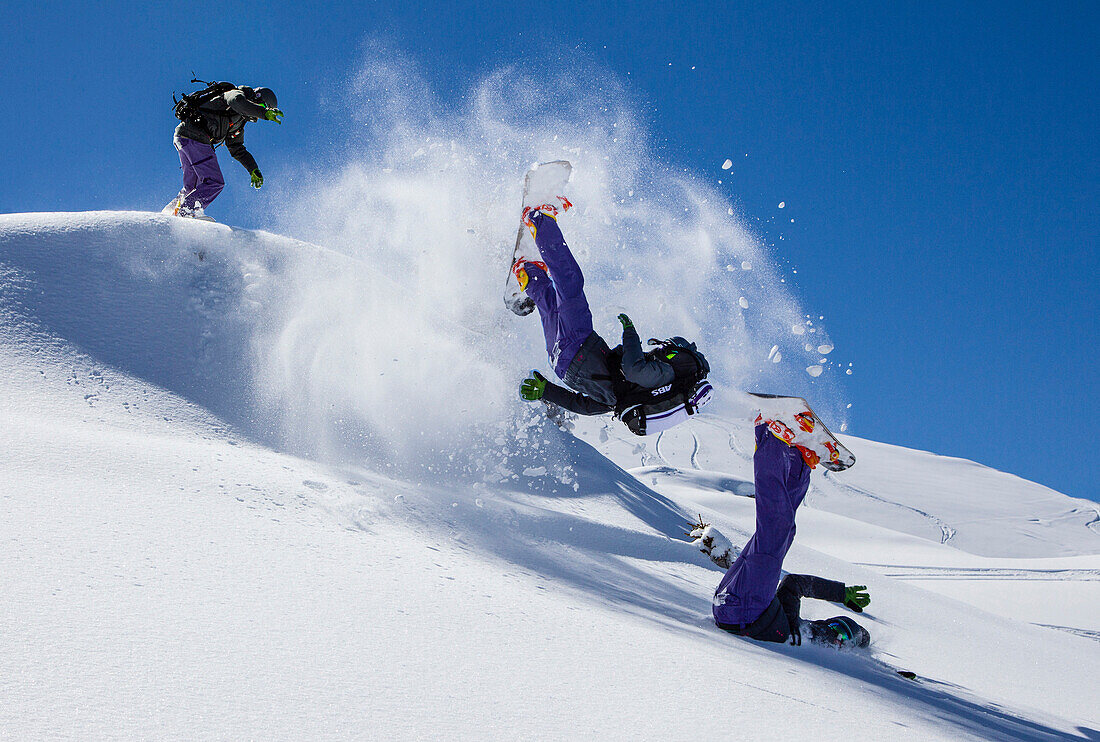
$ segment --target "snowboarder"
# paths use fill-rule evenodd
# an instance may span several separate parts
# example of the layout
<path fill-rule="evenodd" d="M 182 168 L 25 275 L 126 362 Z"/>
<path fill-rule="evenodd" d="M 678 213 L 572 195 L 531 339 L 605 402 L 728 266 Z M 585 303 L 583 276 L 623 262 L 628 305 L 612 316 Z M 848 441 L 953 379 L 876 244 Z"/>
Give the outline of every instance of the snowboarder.
<path fill-rule="evenodd" d="M 214 148 L 224 143 L 232 157 L 242 164 L 250 174 L 252 188 L 260 189 L 264 181 L 255 159 L 244 146 L 243 131 L 246 122 L 261 120 L 281 123 L 282 111 L 277 108 L 277 100 L 273 91 L 265 87 L 254 88 L 215 82 L 203 90 L 183 97 L 176 105 L 176 115 L 181 121 L 175 131 L 174 140 L 183 171 L 183 187 L 169 208 L 175 215 L 209 219 L 203 212 L 224 188 L 224 181 Z"/>
<path fill-rule="evenodd" d="M 755 428 L 756 448 L 754 459 L 756 530 L 720 582 L 715 592 L 712 611 L 716 625 L 726 631 L 762 641 L 801 644 L 803 631 L 814 642 L 842 646 L 867 646 L 871 638 L 866 630 L 852 619 L 840 616 L 825 620 L 804 622 L 799 616 L 801 597 L 809 597 L 843 604 L 858 613 L 871 601 L 865 586 L 846 586 L 842 583 L 809 575 L 789 574 L 780 582 L 782 564 L 795 536 L 795 512 L 805 497 L 809 484 L 811 468 L 817 464 L 813 456 L 786 442 L 770 429 L 767 421 L 759 421 Z"/>
<path fill-rule="evenodd" d="M 536 305 L 542 323 L 549 360 L 556 373 L 573 391 L 552 383 L 536 370 L 521 384 L 521 396 L 528 401 L 543 400 L 584 416 L 613 413 L 637 435 L 657 433 L 683 421 L 709 400 L 713 388 L 706 380 L 710 366 L 694 344 L 678 336 L 665 341 L 649 340 L 654 349 L 643 353 L 639 335 L 626 313 L 618 316 L 622 326 L 622 344 L 613 350 L 593 328 L 592 316 L 583 288 L 584 281 L 581 269 L 568 247 L 557 223 L 557 215 L 573 206 L 565 197 L 557 196 L 558 205 L 548 204 L 523 209 L 523 221 L 531 231 L 544 262 L 520 256 L 512 268 L 519 285 Z"/>

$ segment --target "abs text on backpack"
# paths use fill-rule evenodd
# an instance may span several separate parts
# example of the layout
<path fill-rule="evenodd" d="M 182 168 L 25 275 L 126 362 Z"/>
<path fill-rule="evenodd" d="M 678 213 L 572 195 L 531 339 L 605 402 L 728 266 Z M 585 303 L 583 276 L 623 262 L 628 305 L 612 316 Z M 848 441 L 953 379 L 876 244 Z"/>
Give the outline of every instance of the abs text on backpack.
<path fill-rule="evenodd" d="M 646 389 L 623 380 L 617 392 L 616 416 L 634 433 L 641 436 L 654 434 L 670 428 L 686 420 L 711 399 L 713 388 L 706 378 L 710 370 L 709 364 L 693 343 L 678 337 L 667 340 L 650 339 L 649 344 L 658 346 L 644 354 L 648 359 L 662 361 L 673 368 L 674 378 L 671 384 L 655 389 Z"/>

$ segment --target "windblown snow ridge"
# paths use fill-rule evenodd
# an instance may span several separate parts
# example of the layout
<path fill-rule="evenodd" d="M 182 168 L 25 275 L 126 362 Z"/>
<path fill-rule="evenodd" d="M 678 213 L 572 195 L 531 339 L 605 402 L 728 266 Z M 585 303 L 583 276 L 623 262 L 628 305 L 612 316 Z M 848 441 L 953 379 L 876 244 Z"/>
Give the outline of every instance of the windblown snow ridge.
<path fill-rule="evenodd" d="M 549 428 L 540 407 L 522 403 L 513 392 L 527 360 L 542 346 L 533 323 L 518 322 L 499 307 L 499 281 L 492 281 L 492 308 L 476 318 L 438 306 L 430 289 L 383 274 L 365 262 L 307 243 L 269 234 L 139 212 L 0 215 L 0 329 L 8 343 L 63 342 L 120 371 L 190 399 L 257 441 L 332 463 L 349 464 L 422 482 L 521 483 L 526 491 L 581 494 L 614 480 L 626 494 L 635 481 L 580 441 Z M 816 481 L 808 505 L 988 556 L 1064 556 L 1097 552 L 1096 509 L 1089 502 L 1069 499 L 1044 487 L 965 461 L 851 438 L 860 465 L 850 472 Z M 597 450 L 625 469 L 664 464 L 686 470 L 708 470 L 751 483 L 751 433 L 747 424 L 723 417 L 717 407 L 697 422 L 653 441 L 633 438 L 606 420 L 585 421 L 577 430 Z M 659 531 L 678 536 L 686 514 L 663 506 L 643 519 Z M 960 499 L 958 481 L 970 482 L 971 492 Z M 647 502 L 646 497 L 624 495 L 625 501 Z"/>

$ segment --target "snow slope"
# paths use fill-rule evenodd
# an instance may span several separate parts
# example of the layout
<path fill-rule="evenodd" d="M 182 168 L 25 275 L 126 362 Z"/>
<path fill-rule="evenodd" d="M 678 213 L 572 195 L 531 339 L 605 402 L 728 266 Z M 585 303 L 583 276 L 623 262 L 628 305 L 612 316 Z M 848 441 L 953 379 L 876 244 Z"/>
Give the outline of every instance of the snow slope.
<path fill-rule="evenodd" d="M 711 737 L 847 739 L 1096 739 L 1100 732 L 1094 679 L 1100 658 L 1100 538 L 1095 505 L 972 463 L 850 438 L 858 463 L 850 473 L 815 477 L 786 567 L 868 585 L 874 601 L 862 619 L 873 634 L 872 655 L 757 644 L 721 633 L 710 623 L 710 596 L 722 572 L 682 540 L 689 521 L 700 513 L 738 544 L 752 531 L 751 425 L 719 411 L 643 443 L 601 420 L 577 420 L 575 435 L 561 431 L 511 393 L 523 371 L 503 350 L 530 329 L 441 311 L 434 326 L 418 322 L 425 307 L 405 274 L 296 240 L 143 213 L 0 215 L 0 361 L 6 385 L 0 401 L 0 638 L 0 738 L 533 739 Z M 832 615 L 843 609 L 806 602 L 809 617 Z M 909 667 L 924 677 L 916 683 L 898 678 L 890 667 Z M 485 280 L 499 314 L 499 280 Z"/>

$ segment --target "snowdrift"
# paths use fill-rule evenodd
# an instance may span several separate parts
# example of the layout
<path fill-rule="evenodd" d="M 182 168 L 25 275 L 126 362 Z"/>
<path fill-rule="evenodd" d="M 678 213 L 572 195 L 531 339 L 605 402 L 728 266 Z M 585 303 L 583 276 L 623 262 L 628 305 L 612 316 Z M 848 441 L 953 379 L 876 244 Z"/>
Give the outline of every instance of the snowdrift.
<path fill-rule="evenodd" d="M 787 567 L 871 586 L 872 656 L 753 644 L 719 633 L 709 621 L 710 595 L 722 572 L 683 540 L 697 513 L 740 544 L 753 524 L 750 425 L 716 411 L 656 439 L 638 440 L 603 420 L 579 420 L 571 435 L 513 397 L 532 332 L 499 307 L 499 281 L 486 279 L 488 319 L 472 316 L 468 302 L 433 312 L 435 276 L 278 236 L 145 213 L 0 215 L 0 361 L 7 379 L 0 436 L 0 589 L 7 599 L 0 615 L 0 728 L 5 736 L 359 738 L 625 738 L 724 734 L 831 739 L 1090 739 L 1100 725 L 1090 680 L 1099 664 L 1100 546 L 1095 505 L 972 463 L 849 438 L 859 462 L 851 472 L 814 478 Z M 806 605 L 810 618 L 837 613 L 837 606 Z M 893 667 L 917 670 L 920 682 L 899 679 Z"/>

